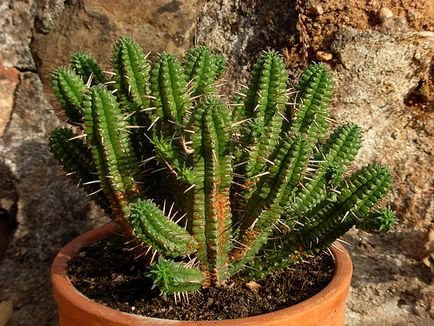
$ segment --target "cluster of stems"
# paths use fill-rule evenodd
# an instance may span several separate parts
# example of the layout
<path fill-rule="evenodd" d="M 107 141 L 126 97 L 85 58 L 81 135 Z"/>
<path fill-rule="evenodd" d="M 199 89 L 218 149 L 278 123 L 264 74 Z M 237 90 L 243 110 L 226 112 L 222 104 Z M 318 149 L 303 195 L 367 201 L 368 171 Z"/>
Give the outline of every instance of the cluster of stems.
<path fill-rule="evenodd" d="M 226 67 L 223 57 L 202 46 L 189 50 L 181 60 L 168 53 L 160 53 L 152 64 L 139 45 L 129 38 L 122 38 L 116 44 L 113 55 L 113 73 L 103 72 L 93 57 L 79 52 L 73 56 L 70 67 L 57 69 L 52 76 L 53 90 L 66 113 L 67 125 L 53 131 L 50 136 L 51 149 L 66 171 L 107 213 L 119 226 L 128 242 L 144 263 L 149 264 L 149 276 L 163 293 L 177 295 L 211 286 L 224 286 L 231 279 L 258 279 L 329 246 L 354 225 L 369 232 L 388 231 L 395 222 L 395 215 L 390 209 L 377 206 L 391 188 L 391 174 L 387 168 L 376 164 L 370 164 L 352 173 L 347 172 L 360 147 L 362 131 L 356 124 L 346 123 L 329 132 L 330 118 L 328 108 L 333 86 L 331 75 L 323 64 L 313 64 L 304 71 L 294 89 L 288 90 L 288 77 L 281 56 L 273 50 L 264 52 L 252 69 L 249 85 L 226 102 L 218 92 Z"/>

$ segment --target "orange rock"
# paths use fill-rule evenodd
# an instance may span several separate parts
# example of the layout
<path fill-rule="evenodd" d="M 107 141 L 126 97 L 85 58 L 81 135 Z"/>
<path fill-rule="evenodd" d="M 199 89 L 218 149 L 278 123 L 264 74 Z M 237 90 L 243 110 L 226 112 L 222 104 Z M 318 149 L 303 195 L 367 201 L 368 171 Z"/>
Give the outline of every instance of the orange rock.
<path fill-rule="evenodd" d="M 330 53 L 325 52 L 321 51 L 317 51 L 316 54 L 316 59 L 320 61 L 328 61 L 332 59 L 333 57 L 334 56 Z"/>
<path fill-rule="evenodd" d="M 13 110 L 14 102 L 14 96 L 15 90 L 19 82 L 19 71 L 13 67 L 9 68 L 4 67 L 0 65 L 0 94 L 3 94 L 0 98 L 0 137 L 2 137 L 8 124 Z"/>

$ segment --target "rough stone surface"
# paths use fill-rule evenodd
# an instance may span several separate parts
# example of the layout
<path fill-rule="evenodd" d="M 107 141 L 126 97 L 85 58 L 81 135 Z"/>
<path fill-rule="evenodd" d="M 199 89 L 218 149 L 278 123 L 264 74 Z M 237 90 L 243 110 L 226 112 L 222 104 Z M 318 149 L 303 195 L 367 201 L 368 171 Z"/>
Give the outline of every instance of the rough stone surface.
<path fill-rule="evenodd" d="M 34 61 L 30 51 L 30 44 L 32 36 L 33 20 L 36 15 L 33 1 L 24 1 L 4 0 L 0 2 L 0 12 L 2 13 L 0 16 L 0 63 L 6 67 L 15 67 L 19 69 L 35 69 Z"/>
<path fill-rule="evenodd" d="M 36 66 L 31 51 L 30 46 L 33 36 L 33 32 L 44 33 L 48 33 L 57 21 L 64 8 L 64 1 L 60 0 L 2 0 L 0 3 L 0 34 L 0 62 L 7 67 L 15 67 L 21 70 L 35 70 Z"/>
<path fill-rule="evenodd" d="M 395 178 L 394 191 L 391 198 L 402 222 L 411 226 L 427 226 L 434 215 L 433 189 L 434 183 L 433 177 L 434 173 L 432 162 L 434 152 L 433 148 L 434 112 L 428 109 L 419 117 L 415 115 L 412 108 L 404 105 L 404 100 L 429 74 L 431 56 L 433 56 L 434 32 L 392 32 L 370 31 L 362 32 L 344 27 L 336 36 L 332 49 L 340 59 L 340 63 L 333 72 L 336 85 L 334 100 L 331 106 L 338 121 L 351 121 L 361 126 L 364 131 L 364 140 L 358 156 L 358 164 L 364 164 L 374 161 L 390 166 Z"/>
<path fill-rule="evenodd" d="M 296 1 L 287 0 L 271 1 L 247 0 L 216 0 L 206 2 L 200 9 L 196 41 L 204 43 L 216 50 L 225 54 L 231 63 L 235 63 L 242 69 L 236 69 L 234 75 L 238 78 L 245 65 L 249 65 L 259 52 L 269 47 L 281 51 L 291 74 L 296 74 L 292 69 L 299 68 L 305 63 L 301 59 L 301 48 L 307 49 L 309 60 L 317 60 L 314 55 L 318 51 L 327 51 L 334 40 L 334 35 L 343 25 L 360 30 L 369 30 L 383 28 L 410 28 L 415 31 L 434 31 L 434 2 L 429 0 L 403 0 L 398 2 L 394 0 L 370 0 L 363 3 L 345 0 L 316 0 L 300 1 L 299 13 L 295 7 Z M 378 20 L 378 12 L 384 5 L 392 9 L 395 19 L 390 19 L 387 27 Z M 301 37 L 297 29 L 298 14 L 302 15 L 305 29 L 305 37 Z"/>
<path fill-rule="evenodd" d="M 9 123 L 14 103 L 14 95 L 16 87 L 19 81 L 19 71 L 14 68 L 5 68 L 0 65 L 0 93 L 3 95 L 0 99 L 0 137 L 2 137 L 6 128 Z"/>
<path fill-rule="evenodd" d="M 347 301 L 346 321 L 348 325 L 355 326 L 411 325 L 430 326 L 434 317 L 434 306 L 432 300 L 434 296 L 434 285 L 430 284 L 432 275 L 428 269 L 420 263 L 421 254 L 421 248 L 426 240 L 426 234 L 417 229 L 399 228 L 393 232 L 382 236 L 367 234 L 361 231 L 353 230 L 343 238 L 352 246 L 346 246 L 352 257 L 354 267 L 351 291 Z"/>
<path fill-rule="evenodd" d="M 158 0 L 123 1 L 111 0 L 106 1 L 96 0 L 74 0 L 66 3 L 63 11 L 55 24 L 51 24 L 52 30 L 49 34 L 35 33 L 31 45 L 36 62 L 37 69 L 45 87 L 46 93 L 51 101 L 50 81 L 50 75 L 55 68 L 61 65 L 67 65 L 72 54 L 77 51 L 82 51 L 92 54 L 106 69 L 110 69 L 111 55 L 114 43 L 120 36 L 131 36 L 147 51 L 161 51 L 165 50 L 180 55 L 189 47 L 193 38 L 198 5 L 201 0 L 178 0 L 174 1 Z"/>
<path fill-rule="evenodd" d="M 35 29 L 40 33 L 47 33 L 51 31 L 52 27 L 56 24 L 61 13 L 63 12 L 65 3 L 67 1 L 61 0 L 35 0 L 37 9 L 35 14 L 37 14 L 35 22 Z"/>
<path fill-rule="evenodd" d="M 294 9 L 294 1 L 286 0 L 279 1 L 235 0 L 221 0 L 217 1 L 208 1 L 202 8 L 199 15 L 196 37 L 196 42 L 205 44 L 213 50 L 224 54 L 230 65 L 230 69 L 227 78 L 239 81 L 261 51 L 271 48 L 281 50 L 288 46 L 289 41 L 295 39 L 297 15 Z"/>

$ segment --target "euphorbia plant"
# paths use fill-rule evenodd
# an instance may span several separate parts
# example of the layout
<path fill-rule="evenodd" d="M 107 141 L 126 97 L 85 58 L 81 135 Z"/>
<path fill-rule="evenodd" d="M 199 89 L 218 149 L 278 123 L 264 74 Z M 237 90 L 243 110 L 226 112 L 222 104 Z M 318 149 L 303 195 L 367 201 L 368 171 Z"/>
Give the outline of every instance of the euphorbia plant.
<path fill-rule="evenodd" d="M 387 208 L 379 208 L 377 204 L 391 188 L 391 176 L 388 168 L 375 164 L 370 164 L 349 175 L 347 170 L 360 148 L 361 129 L 351 122 L 338 127 L 328 135 L 329 119 L 328 105 L 332 92 L 332 78 L 324 65 L 314 64 L 305 70 L 294 90 L 289 91 L 285 66 L 279 54 L 272 50 L 264 52 L 252 69 L 249 86 L 235 95 L 228 105 L 218 91 L 218 81 L 225 72 L 224 57 L 211 53 L 204 45 L 189 50 L 181 62 L 170 53 L 161 53 L 152 65 L 138 44 L 126 37 L 117 41 L 113 56 L 113 73 L 103 72 L 92 57 L 82 53 L 73 55 L 70 68 L 59 68 L 53 73 L 52 82 L 54 91 L 65 111 L 70 126 L 55 129 L 50 136 L 51 149 L 66 171 L 120 227 L 128 244 L 143 263 L 149 265 L 148 277 L 152 277 L 155 285 L 165 294 L 180 294 L 211 286 L 224 286 L 230 280 L 258 279 L 276 270 L 285 268 L 306 256 L 329 246 L 354 225 L 369 232 L 387 231 L 395 222 L 394 212 Z"/>

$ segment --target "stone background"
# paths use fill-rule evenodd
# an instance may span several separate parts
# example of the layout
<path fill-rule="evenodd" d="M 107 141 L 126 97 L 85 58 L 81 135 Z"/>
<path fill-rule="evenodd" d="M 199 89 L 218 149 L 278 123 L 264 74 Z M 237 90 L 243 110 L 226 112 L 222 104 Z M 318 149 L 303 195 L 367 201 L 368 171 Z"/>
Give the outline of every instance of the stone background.
<path fill-rule="evenodd" d="M 310 59 L 327 60 L 336 81 L 335 95 L 331 106 L 336 123 L 348 120 L 361 125 L 364 131 L 364 142 L 355 165 L 359 166 L 373 160 L 390 166 L 394 172 L 395 187 L 389 198 L 397 211 L 401 223 L 395 231 L 385 236 L 371 236 L 354 230 L 346 236 L 355 266 L 352 289 L 348 302 L 347 325 L 430 325 L 434 317 L 432 274 L 420 263 L 427 229 L 434 215 L 433 103 L 432 93 L 433 69 L 432 62 L 434 39 L 432 22 L 433 6 L 429 1 L 367 1 L 363 7 L 356 1 L 307 1 L 297 7 L 294 1 L 225 1 L 177 0 L 173 1 L 53 0 L 0 0 L 0 299 L 13 303 L 12 325 L 57 325 L 56 312 L 49 283 L 49 265 L 58 249 L 81 232 L 107 221 L 102 212 L 87 202 L 85 195 L 63 176 L 60 168 L 51 156 L 47 146 L 47 133 L 63 122 L 58 116 L 49 83 L 50 72 L 59 65 L 67 65 L 69 56 L 78 49 L 90 52 L 108 69 L 112 47 L 118 36 L 129 35 L 136 39 L 146 51 L 169 50 L 179 55 L 193 44 L 202 42 L 225 55 L 233 68 L 228 72 L 227 80 L 245 80 L 245 72 L 260 52 L 269 46 L 282 51 L 291 76 L 297 76 L 303 63 L 301 54 L 303 50 Z"/>

